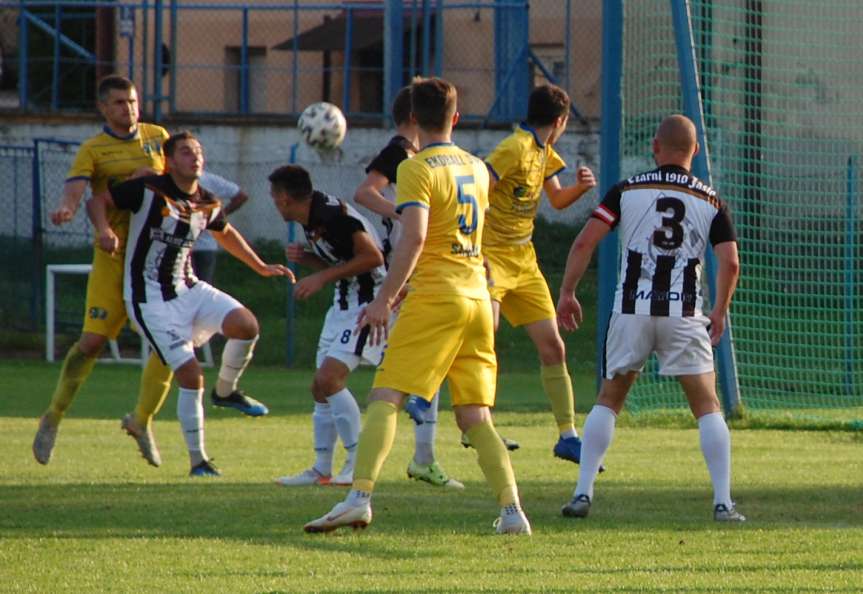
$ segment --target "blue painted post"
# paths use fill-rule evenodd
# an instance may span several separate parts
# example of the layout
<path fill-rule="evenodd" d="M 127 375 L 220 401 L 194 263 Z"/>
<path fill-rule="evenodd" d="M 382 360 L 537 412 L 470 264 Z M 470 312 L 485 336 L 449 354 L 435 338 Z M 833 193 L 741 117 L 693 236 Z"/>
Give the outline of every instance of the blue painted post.
<path fill-rule="evenodd" d="M 387 0 L 384 10 L 384 120 L 389 121 L 387 115 L 394 100 L 404 81 L 402 77 L 403 53 L 403 6 L 401 0 Z M 411 46 L 412 64 L 414 59 L 415 27 L 411 35 Z M 416 21 L 416 0 L 414 0 L 412 21 Z"/>
<path fill-rule="evenodd" d="M 32 161 L 32 216 L 31 221 L 32 231 L 33 251 L 32 284 L 31 301 L 30 305 L 32 325 L 35 329 L 40 318 L 39 311 L 39 306 L 42 301 L 44 272 L 43 234 L 42 223 L 42 191 L 39 140 L 34 140 L 34 145 Z"/>
<path fill-rule="evenodd" d="M 684 112 L 696 125 L 700 150 L 693 160 L 693 174 L 709 184 L 711 183 L 709 149 L 706 136 L 698 73 L 695 58 L 695 51 L 691 21 L 691 14 L 688 0 L 671 0 L 672 14 L 683 98 Z M 735 416 L 740 404 L 739 387 L 732 341 L 731 319 L 729 314 L 725 332 L 716 348 L 716 360 L 725 417 Z M 712 296 L 716 294 L 716 262 L 712 250 L 708 250 L 706 259 L 709 290 Z"/>
<path fill-rule="evenodd" d="M 293 367 L 295 360 L 295 300 L 293 292 L 293 284 L 287 282 L 286 327 L 286 367 Z M 287 241 L 289 245 L 295 241 L 295 229 L 293 223 L 287 223 Z M 290 146 L 289 164 L 296 163 L 297 150 L 299 145 L 296 143 Z M 296 275 L 298 272 L 298 266 L 294 263 L 289 263 L 288 266 Z"/>
<path fill-rule="evenodd" d="M 600 196 L 604 195 L 620 178 L 620 139 L 622 119 L 622 102 L 621 85 L 623 61 L 623 0 L 604 0 L 602 16 L 602 74 L 601 91 L 602 103 L 600 149 Z M 598 293 L 597 346 L 597 388 L 602 384 L 604 366 L 604 347 L 606 334 L 613 304 L 617 275 L 618 253 L 618 237 L 616 231 L 611 233 L 600 243 L 598 251 L 599 282 Z"/>
<path fill-rule="evenodd" d="M 856 307 L 855 302 L 856 283 L 855 278 L 855 267 L 857 263 L 855 259 L 855 248 L 858 241 L 857 230 L 857 199 L 858 157 L 850 156 L 847 163 L 847 181 L 845 229 L 845 252 L 844 256 L 845 270 L 845 373 L 845 394 L 854 394 L 854 328 Z"/>
<path fill-rule="evenodd" d="M 169 73 L 170 84 L 169 99 L 169 107 L 171 114 L 176 113 L 177 75 L 177 71 L 179 60 L 177 49 L 178 47 L 178 24 L 179 0 L 171 0 L 170 9 L 170 15 L 171 37 L 170 47 L 171 61 Z"/>
<path fill-rule="evenodd" d="M 416 75 L 416 60 L 417 38 L 418 14 L 417 16 L 418 0 L 412 0 L 411 9 L 411 23 L 409 55 L 409 73 L 408 80 L 412 80 Z"/>
<path fill-rule="evenodd" d="M 54 8 L 53 55 L 51 93 L 51 105 L 52 111 L 57 111 L 59 107 L 60 65 L 60 35 L 62 23 L 61 11 L 63 7 L 58 3 Z"/>
<path fill-rule="evenodd" d="M 431 29 L 431 0 L 423 0 L 422 8 L 423 12 L 423 24 L 422 47 L 422 71 L 421 75 L 425 77 L 429 77 L 431 70 L 431 57 L 430 53 L 431 47 L 431 39 L 430 35 Z"/>
<path fill-rule="evenodd" d="M 343 90 L 342 109 L 346 115 L 350 113 L 351 83 L 351 67 L 353 28 L 353 13 L 352 9 L 349 5 L 346 9 L 346 22 L 344 46 L 343 81 Z"/>
<path fill-rule="evenodd" d="M 154 23 L 154 73 L 153 96 L 154 102 L 153 117 L 155 122 L 160 122 L 162 114 L 162 69 L 163 17 L 163 0 L 155 0 L 154 5 L 155 16 Z"/>
<path fill-rule="evenodd" d="M 249 113 L 249 67 L 248 44 L 249 25 L 248 12 L 248 6 L 244 6 L 242 10 L 242 33 L 240 57 L 240 110 L 241 114 L 245 115 Z"/>
<path fill-rule="evenodd" d="M 149 12 L 150 8 L 148 0 L 143 0 L 142 7 L 142 59 L 141 63 L 142 69 L 142 76 L 139 90 L 142 95 L 139 99 L 141 103 L 141 109 L 146 111 L 146 104 L 149 99 L 149 24 L 150 16 Z"/>
<path fill-rule="evenodd" d="M 438 0 L 435 15 L 435 45 L 434 68 L 435 76 L 441 77 L 443 70 L 443 57 L 444 35 L 444 0 Z"/>
<path fill-rule="evenodd" d="M 527 103 L 530 87 L 527 53 L 529 49 L 529 19 L 527 2 L 516 6 L 509 0 L 496 0 L 494 11 L 495 25 L 494 29 L 495 61 L 495 93 L 497 97 L 497 113 L 491 115 L 497 119 L 504 121 L 512 121 L 525 117 L 527 110 Z"/>
<path fill-rule="evenodd" d="M 18 20 L 19 30 L 19 54 L 18 67 L 19 105 L 21 109 L 27 109 L 29 101 L 28 93 L 29 89 L 28 87 L 29 43 L 29 25 L 28 12 L 26 9 L 26 0 L 20 0 L 20 4 Z"/>
<path fill-rule="evenodd" d="M 298 113 L 298 92 L 299 62 L 298 60 L 299 54 L 298 40 L 299 36 L 299 0 L 294 0 L 293 17 L 293 27 L 292 62 L 292 113 Z"/>
<path fill-rule="evenodd" d="M 565 22 L 566 24 L 564 28 L 565 33 L 564 48 L 565 53 L 564 62 L 565 75 L 564 76 L 564 88 L 571 97 L 572 93 L 572 90 L 570 86 L 571 78 L 570 72 L 571 64 L 571 39 L 572 21 L 571 0 L 566 0 L 565 15 Z"/>

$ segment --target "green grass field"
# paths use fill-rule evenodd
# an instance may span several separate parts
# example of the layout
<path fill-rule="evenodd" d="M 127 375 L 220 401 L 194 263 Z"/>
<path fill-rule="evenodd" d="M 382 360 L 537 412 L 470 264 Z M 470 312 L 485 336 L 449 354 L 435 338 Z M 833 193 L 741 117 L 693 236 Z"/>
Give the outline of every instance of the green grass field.
<path fill-rule="evenodd" d="M 591 518 L 577 521 L 561 518 L 558 508 L 570 497 L 578 467 L 551 457 L 554 431 L 534 373 L 501 376 L 497 420 L 502 432 L 523 444 L 512 458 L 534 534 L 531 538 L 494 536 L 490 525 L 497 511 L 470 450 L 461 449 L 451 412 L 442 411 L 437 454 L 449 472 L 466 483 L 465 492 L 444 491 L 404 479 L 404 471 L 412 451 L 412 425 L 402 416 L 396 446 L 384 469 L 375 500 L 375 521 L 365 532 L 311 536 L 301 532 L 303 523 L 329 510 L 346 492 L 329 486 L 289 490 L 273 485 L 273 477 L 302 469 L 311 462 L 309 372 L 252 366 L 244 386 L 272 406 L 269 418 L 251 419 L 207 407 L 207 446 L 226 476 L 217 480 L 191 480 L 171 397 L 155 428 L 165 462 L 159 470 L 147 466 L 119 427 L 119 419 L 132 405 L 139 377 L 135 367 L 99 365 L 61 428 L 53 462 L 45 468 L 34 462 L 29 450 L 37 418 L 47 402 L 60 366 L 38 362 L 0 362 L 3 387 L 0 403 L 0 592 L 436 592 L 661 591 L 666 592 L 751 591 L 860 591 L 863 586 L 863 440 L 858 432 L 734 430 L 734 497 L 750 522 L 736 527 L 712 522 L 710 489 L 693 421 L 677 416 L 659 425 L 623 415 L 597 489 Z M 371 376 L 362 372 L 351 385 L 363 403 Z M 589 375 L 575 378 L 580 396 L 593 392 Z M 579 410 L 588 410 L 592 397 L 580 397 Z"/>

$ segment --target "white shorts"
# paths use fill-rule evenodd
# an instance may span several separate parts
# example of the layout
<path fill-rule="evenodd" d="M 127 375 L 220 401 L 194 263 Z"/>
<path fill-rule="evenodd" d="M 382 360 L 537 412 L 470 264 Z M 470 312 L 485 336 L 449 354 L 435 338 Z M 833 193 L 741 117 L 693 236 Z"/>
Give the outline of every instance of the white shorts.
<path fill-rule="evenodd" d="M 712 372 L 714 368 L 712 348 L 707 328 L 709 320 L 706 316 L 684 317 L 666 317 L 615 313 L 611 315 L 604 351 L 604 377 L 608 380 L 631 371 L 641 371 L 650 354 L 655 352 L 660 365 L 660 375 L 668 376 L 695 375 Z"/>
<path fill-rule="evenodd" d="M 126 300 L 126 306 L 129 317 L 163 362 L 175 370 L 195 357 L 194 347 L 204 344 L 215 334 L 221 332 L 224 319 L 228 313 L 243 306 L 239 301 L 206 283 L 200 280 L 190 290 L 167 302 L 134 303 Z"/>
<path fill-rule="evenodd" d="M 385 344 L 374 346 L 368 343 L 369 328 L 365 327 L 359 333 L 354 333 L 361 308 L 350 308 L 343 311 L 332 305 L 326 315 L 319 340 L 315 365 L 319 368 L 327 357 L 341 361 L 352 371 L 360 364 L 376 366 L 382 361 Z"/>

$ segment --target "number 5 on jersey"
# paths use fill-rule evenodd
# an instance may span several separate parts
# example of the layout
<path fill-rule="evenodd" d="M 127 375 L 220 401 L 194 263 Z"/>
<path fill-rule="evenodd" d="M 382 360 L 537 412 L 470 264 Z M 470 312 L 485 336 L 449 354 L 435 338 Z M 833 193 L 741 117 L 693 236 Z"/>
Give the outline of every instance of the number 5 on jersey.
<path fill-rule="evenodd" d="M 467 214 L 459 214 L 458 219 L 459 230 L 463 235 L 472 235 L 478 226 L 478 205 L 475 196 L 466 189 L 466 186 L 475 186 L 475 178 L 471 175 L 456 176 L 455 179 L 457 186 L 457 200 L 459 204 L 469 204 L 468 208 L 471 219 L 471 223 L 467 224 Z"/>

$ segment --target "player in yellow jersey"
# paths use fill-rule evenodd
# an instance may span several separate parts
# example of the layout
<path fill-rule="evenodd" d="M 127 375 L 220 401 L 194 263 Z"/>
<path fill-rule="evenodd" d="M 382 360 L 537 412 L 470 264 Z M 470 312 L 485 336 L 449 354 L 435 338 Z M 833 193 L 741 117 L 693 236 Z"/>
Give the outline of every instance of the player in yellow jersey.
<path fill-rule="evenodd" d="M 592 172 L 586 167 L 578 168 L 576 185 L 561 187 L 558 176 L 566 164 L 552 147 L 566 129 L 571 101 L 565 92 L 555 85 L 541 85 L 532 92 L 529 99 L 527 120 L 512 134 L 499 143 L 485 161 L 491 175 L 490 202 L 483 242 L 483 252 L 488 260 L 493 281 L 490 290 L 494 312 L 494 325 L 497 330 L 501 311 L 512 326 L 524 326 L 539 354 L 543 387 L 551 402 L 560 437 L 553 450 L 555 456 L 579 463 L 581 443 L 574 426 L 574 399 L 571 381 L 566 367 L 565 350 L 556 322 L 556 313 L 547 282 L 540 271 L 532 241 L 534 222 L 543 189 L 553 207 L 560 210 L 568 207 L 597 184 Z"/>
<path fill-rule="evenodd" d="M 372 520 L 371 495 L 382 466 L 394 442 L 398 411 L 410 393 L 430 401 L 444 378 L 448 379 L 456 421 L 477 449 L 479 464 L 502 509 L 496 526 L 499 533 L 530 533 L 530 526 L 521 508 L 508 452 L 494 429 L 490 409 L 495 399 L 496 369 L 492 315 L 481 252 L 484 214 L 488 204 L 488 174 L 481 161 L 451 143 L 451 130 L 457 119 L 455 86 L 439 78 L 416 80 L 411 87 L 411 112 L 419 127 L 420 152 L 398 166 L 396 210 L 401 216 L 402 234 L 394 250 L 387 275 L 375 299 L 361 312 L 358 327 L 369 326 L 372 345 L 385 339 L 393 304 L 410 276 L 410 287 L 389 337 L 387 349 L 376 374 L 357 451 L 353 485 L 348 497 L 324 516 L 305 525 L 306 532 L 326 532 L 342 526 L 365 527 Z"/>
<path fill-rule="evenodd" d="M 161 144 L 169 137 L 167 131 L 160 126 L 138 122 L 139 115 L 137 93 L 133 82 L 121 76 L 111 75 L 101 80 L 98 87 L 98 107 L 105 121 L 103 131 L 82 144 L 67 177 L 60 206 L 50 214 L 54 225 L 66 224 L 74 217 L 88 184 L 95 195 L 133 176 L 162 172 L 165 163 Z M 108 214 L 110 225 L 119 238 L 121 249 L 112 255 L 95 245 L 91 274 L 88 279 L 84 326 L 78 341 L 68 350 L 49 408 L 42 416 L 33 444 L 33 453 L 38 463 L 47 464 L 51 459 L 59 425 L 81 386 L 91 372 L 99 355 L 107 341 L 116 337 L 127 320 L 122 290 L 124 249 L 129 225 L 129 213 L 112 209 Z M 134 412 L 123 419 L 122 427 L 135 439 L 142 454 L 151 465 L 160 466 L 161 458 L 150 428 L 152 417 L 162 405 L 170 387 L 172 372 L 153 354 L 148 361 L 142 377 L 138 403 Z"/>

